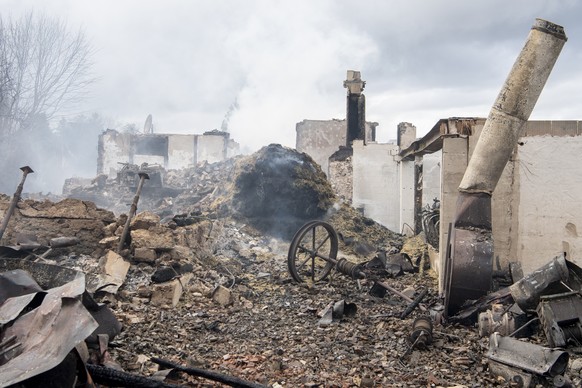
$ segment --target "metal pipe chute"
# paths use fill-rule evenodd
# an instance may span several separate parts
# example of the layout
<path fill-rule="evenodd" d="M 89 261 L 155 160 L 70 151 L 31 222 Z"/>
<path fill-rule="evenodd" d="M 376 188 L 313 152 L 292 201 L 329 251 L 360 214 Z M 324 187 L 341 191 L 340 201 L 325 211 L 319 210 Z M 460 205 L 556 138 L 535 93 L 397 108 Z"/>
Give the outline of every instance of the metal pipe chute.
<path fill-rule="evenodd" d="M 456 314 L 466 301 L 479 299 L 490 291 L 493 271 L 493 252 L 491 196 L 513 151 L 564 44 L 567 40 L 563 27 L 541 19 L 536 19 L 527 39 L 490 111 L 459 187 L 459 194 L 454 222 L 449 238 L 449 250 L 446 257 L 444 282 L 445 292 L 445 313 L 449 316 Z"/>

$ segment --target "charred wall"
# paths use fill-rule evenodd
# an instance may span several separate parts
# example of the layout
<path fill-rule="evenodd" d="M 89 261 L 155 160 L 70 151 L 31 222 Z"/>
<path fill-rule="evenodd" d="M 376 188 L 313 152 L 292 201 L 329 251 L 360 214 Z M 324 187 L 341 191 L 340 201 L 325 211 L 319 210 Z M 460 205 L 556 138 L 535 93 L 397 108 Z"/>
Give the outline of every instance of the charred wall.
<path fill-rule="evenodd" d="M 144 163 L 159 165 L 166 169 L 181 169 L 191 167 L 202 161 L 207 161 L 211 163 L 222 161 L 239 153 L 239 145 L 231 139 L 228 133 L 219 131 L 209 131 L 201 135 L 183 134 L 156 134 L 122 133 L 112 129 L 108 129 L 99 136 L 98 155 L 98 174 L 112 175 L 120 169 L 122 164 L 127 163 L 140 165 Z"/>

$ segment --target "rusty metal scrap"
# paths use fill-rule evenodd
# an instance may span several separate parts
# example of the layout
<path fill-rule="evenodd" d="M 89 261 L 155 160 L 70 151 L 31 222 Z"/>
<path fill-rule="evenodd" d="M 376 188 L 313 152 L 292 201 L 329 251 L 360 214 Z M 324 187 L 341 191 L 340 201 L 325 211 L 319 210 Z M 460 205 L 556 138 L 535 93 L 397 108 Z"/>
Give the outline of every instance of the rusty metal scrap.
<path fill-rule="evenodd" d="M 552 377 L 563 374 L 568 366 L 569 354 L 562 350 L 549 348 L 508 337 L 501 336 L 499 333 L 494 333 L 490 336 L 489 343 L 489 349 L 486 355 L 490 360 L 531 373 L 542 376 L 547 376 Z"/>
<path fill-rule="evenodd" d="M 565 347 L 570 344 L 578 346 L 582 345 L 582 297 L 579 292 L 570 292 L 554 295 L 542 296 L 537 309 L 538 315 L 548 342 L 551 347 Z"/>
<path fill-rule="evenodd" d="M 548 263 L 520 280 L 509 287 L 512 297 L 522 310 L 527 311 L 535 311 L 538 305 L 540 298 L 553 283 L 560 282 L 567 282 L 569 277 L 569 272 L 565 257 L 563 254 L 556 257 Z"/>
<path fill-rule="evenodd" d="M 124 247 L 129 231 L 131 221 L 137 210 L 137 206 L 140 196 L 145 180 L 150 179 L 149 175 L 144 172 L 139 172 L 139 183 L 137 187 L 136 192 L 122 233 L 120 239 L 117 250 L 117 253 L 120 253 Z"/>
<path fill-rule="evenodd" d="M 150 181 L 148 187 L 163 187 L 163 177 L 165 170 L 160 165 L 149 165 L 148 163 L 144 163 L 139 166 L 134 164 L 126 163 L 121 163 L 123 166 L 116 176 L 116 182 L 120 185 L 135 189 L 139 184 L 141 178 L 139 173 L 144 173 L 148 174 Z"/>
<path fill-rule="evenodd" d="M 432 343 L 433 326 L 432 321 L 430 317 L 419 317 L 413 322 L 411 334 L 409 339 L 411 343 L 413 348 L 425 349 L 428 345 Z"/>
<path fill-rule="evenodd" d="M 502 335 L 508 335 L 515 331 L 515 321 L 511 315 L 507 314 L 506 309 L 503 305 L 497 304 L 493 304 L 489 310 L 479 314 L 478 324 L 480 337 L 490 336 L 493 332 L 498 332 Z"/>
<path fill-rule="evenodd" d="M 99 326 L 82 304 L 80 297 L 84 290 L 85 278 L 83 273 L 62 267 L 16 259 L 0 259 L 1 282 L 7 287 L 2 287 L 4 297 L 0 304 L 1 335 L 3 339 L 2 360 L 0 367 L 0 385 L 4 386 L 14 384 L 50 370 L 60 364 L 72 350 Z"/>
<path fill-rule="evenodd" d="M 332 322 L 341 320 L 345 317 L 349 317 L 354 316 L 357 312 L 357 306 L 353 303 L 349 303 L 344 300 L 342 300 L 335 302 L 330 302 L 322 312 L 322 316 L 318 324 L 320 326 L 329 326 Z"/>

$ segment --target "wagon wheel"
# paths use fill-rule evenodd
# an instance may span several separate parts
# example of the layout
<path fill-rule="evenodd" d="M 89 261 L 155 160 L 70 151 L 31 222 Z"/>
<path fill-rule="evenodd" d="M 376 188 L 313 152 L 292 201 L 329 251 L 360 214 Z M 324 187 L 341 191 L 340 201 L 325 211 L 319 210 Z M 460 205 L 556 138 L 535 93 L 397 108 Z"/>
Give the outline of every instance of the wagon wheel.
<path fill-rule="evenodd" d="M 336 232 L 330 224 L 320 221 L 311 221 L 302 226 L 296 233 L 290 245 L 288 256 L 288 267 L 291 277 L 297 282 L 303 282 L 308 279 L 313 283 L 320 281 L 326 278 L 337 262 L 336 260 L 338 249 L 338 237 Z"/>

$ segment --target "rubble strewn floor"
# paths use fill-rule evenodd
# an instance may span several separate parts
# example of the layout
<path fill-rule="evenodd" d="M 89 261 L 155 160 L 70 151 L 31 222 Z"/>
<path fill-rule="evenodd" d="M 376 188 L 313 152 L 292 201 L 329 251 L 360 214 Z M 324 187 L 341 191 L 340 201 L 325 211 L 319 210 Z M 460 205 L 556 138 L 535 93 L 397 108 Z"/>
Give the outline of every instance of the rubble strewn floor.
<path fill-rule="evenodd" d="M 325 387 L 372 386 L 390 387 L 433 386 L 480 386 L 505 385 L 486 372 L 487 338 L 479 339 L 474 327 L 436 326 L 433 331 L 434 342 L 424 350 L 415 349 L 406 356 L 410 346 L 409 337 L 414 319 L 424 314 L 418 309 L 403 321 L 398 317 L 408 303 L 389 293 L 382 299 L 368 295 L 371 284 L 365 280 L 358 282 L 333 271 L 329 281 L 314 285 L 293 283 L 287 271 L 286 256 L 287 242 L 252 233 L 252 229 L 233 222 L 226 224 L 218 237 L 230 243 L 220 244 L 210 261 L 198 260 L 194 266 L 194 275 L 176 307 L 157 307 L 150 302 L 151 280 L 155 267 L 143 264 L 132 265 L 126 281 L 116 296 L 109 295 L 105 299 L 124 325 L 124 330 L 110 346 L 111 355 L 126 371 L 151 376 L 159 367 L 150 361 L 151 357 L 163 358 L 180 364 L 217 371 L 267 385 Z M 436 280 L 429 271 L 384 280 L 397 290 L 429 288 L 430 292 L 424 303 L 438 302 L 435 294 Z M 328 304 L 340 300 L 357 304 L 357 313 L 325 327 L 319 326 L 320 314 Z M 178 373 L 173 382 L 203 387 L 218 386 L 215 382 Z M 219 284 L 228 289 L 230 296 L 225 299 L 213 297 L 212 292 Z M 77 265 L 82 264 L 83 258 L 77 258 Z"/>
<path fill-rule="evenodd" d="M 403 358 L 410 345 L 408 338 L 414 318 L 422 314 L 418 309 L 403 321 L 398 317 L 407 304 L 396 296 L 388 295 L 381 299 L 369 295 L 370 281 L 357 282 L 341 274 L 333 273 L 329 281 L 314 285 L 292 283 L 287 271 L 285 242 L 244 234 L 232 224 L 228 233 L 238 235 L 238 258 L 218 257 L 211 267 L 199 262 L 185 293 L 177 307 L 162 308 L 151 305 L 146 295 L 153 267 L 133 266 L 128 276 L 128 285 L 121 288 L 117 296 L 107 298 L 116 315 L 126 327 L 111 345 L 111 355 L 127 371 L 148 375 L 157 370 L 157 365 L 149 361 L 150 357 L 164 358 L 180 364 L 210 369 L 268 385 L 341 387 L 348 386 L 450 386 L 458 384 L 488 386 L 496 382 L 484 372 L 485 366 L 483 356 L 487 341 L 478 339 L 476 329 L 461 327 L 435 327 L 433 344 L 426 350 L 415 350 Z M 318 326 L 319 314 L 328 304 L 343 299 L 357 306 L 357 314 L 325 327 Z M 428 273 L 410 274 L 386 281 L 399 291 L 409 287 L 418 289 L 428 287 L 431 291 L 425 302 L 435 301 L 436 280 Z M 229 289 L 231 303 L 213 300 L 211 292 L 219 284 Z M 180 375 L 177 382 L 188 382 L 195 386 L 216 386 L 207 380 Z"/>
<path fill-rule="evenodd" d="M 131 222 L 130 240 L 115 254 L 126 219 L 85 201 L 69 199 L 57 203 L 27 200 L 20 203 L 6 236 L 15 240 L 21 231 L 35 233 L 43 251 L 51 238 L 67 235 L 79 237 L 80 245 L 55 250 L 45 257 L 30 257 L 85 272 L 87 288 L 98 302 L 106 303 L 123 325 L 123 331 L 109 342 L 109 351 L 96 361 L 142 376 L 163 377 L 152 358 L 160 358 L 183 366 L 215 371 L 269 387 L 470 387 L 509 386 L 509 382 L 488 372 L 488 337 L 480 338 L 477 327 L 440 324 L 436 318 L 431 341 L 425 348 L 411 346 L 410 337 L 415 319 L 429 315 L 418 307 L 404 319 L 399 318 L 409 303 L 389 291 L 381 298 L 369 294 L 374 278 L 413 298 L 423 290 L 429 291 L 422 303 L 426 306 L 440 306 L 435 276 L 428 266 L 427 247 L 422 237 L 406 238 L 383 227 L 346 205 L 332 204 L 334 199 L 319 167 L 314 167 L 304 154 L 285 156 L 292 151 L 271 145 L 254 157 L 210 165 L 169 177 L 184 184 L 174 197 L 158 199 L 145 193 L 139 209 L 150 208 L 153 212 L 140 212 Z M 368 278 L 357 281 L 333 269 L 329 278 L 316 284 L 294 283 L 286 265 L 292 227 L 313 219 L 326 219 L 338 233 L 340 251 L 336 258 L 346 258 L 353 263 L 363 263 L 381 255 L 407 253 L 417 271 L 394 277 L 367 272 Z M 193 387 L 221 386 L 216 382 L 174 371 L 166 376 L 166 382 Z M 269 184 L 269 152 L 276 161 L 292 161 L 286 173 L 293 178 L 288 182 L 281 176 L 273 178 L 278 184 Z M 575 386 L 580 386 L 582 365 L 579 349 L 572 348 L 568 375 Z M 357 307 L 356 313 L 321 319 L 327 307 L 342 300 Z M 294 210 L 287 225 L 272 226 L 289 215 L 274 214 L 278 194 L 288 199 L 284 208 Z M 77 194 L 102 196 L 108 192 L 96 185 L 78 190 Z M 123 187 L 126 197 L 108 194 L 108 200 L 115 198 L 113 209 L 118 211 L 131 192 Z M 259 185 L 241 192 L 241 175 Z M 547 343 L 541 331 L 528 340 L 543 345 Z M 309 212 L 301 207 L 311 199 L 323 207 L 313 206 Z M 0 211 L 8 207 L 8 197 L 0 195 Z M 246 215 L 249 200 L 256 209 Z"/>

